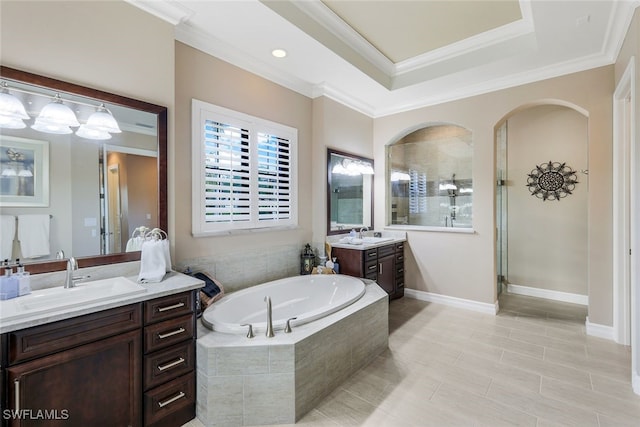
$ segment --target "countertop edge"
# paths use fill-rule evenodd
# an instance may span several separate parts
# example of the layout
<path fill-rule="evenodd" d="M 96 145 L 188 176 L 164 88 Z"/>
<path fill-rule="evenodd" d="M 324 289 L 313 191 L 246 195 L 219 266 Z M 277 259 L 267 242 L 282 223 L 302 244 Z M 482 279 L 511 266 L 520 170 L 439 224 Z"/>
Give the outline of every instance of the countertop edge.
<path fill-rule="evenodd" d="M 140 285 L 146 288 L 148 292 L 125 296 L 104 301 L 100 301 L 82 306 L 76 307 L 65 308 L 55 311 L 43 313 L 34 313 L 33 316 L 7 321 L 3 321 L 0 315 L 0 334 L 2 334 L 45 324 L 51 323 L 101 311 L 171 295 L 204 287 L 204 281 L 178 272 L 172 271 L 165 278 L 162 282 L 141 284 Z M 137 276 L 130 276 L 126 278 L 137 281 Z"/>
<path fill-rule="evenodd" d="M 397 243 L 405 242 L 408 240 L 405 238 L 394 238 L 394 239 L 376 243 L 366 244 L 353 244 L 334 242 L 329 242 L 332 248 L 337 248 L 358 250 L 362 250 L 362 251 L 370 249 Z"/>

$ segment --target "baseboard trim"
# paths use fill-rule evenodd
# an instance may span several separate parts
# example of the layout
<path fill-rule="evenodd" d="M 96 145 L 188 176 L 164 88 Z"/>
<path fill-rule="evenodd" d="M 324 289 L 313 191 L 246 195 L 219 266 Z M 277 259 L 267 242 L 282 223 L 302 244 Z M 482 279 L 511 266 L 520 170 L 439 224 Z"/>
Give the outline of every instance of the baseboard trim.
<path fill-rule="evenodd" d="M 635 394 L 640 395 L 640 376 L 639 374 L 634 372 L 632 375 L 632 382 L 633 390 Z"/>
<path fill-rule="evenodd" d="M 585 323 L 586 331 L 587 335 L 605 339 L 616 342 L 615 341 L 614 327 L 592 323 L 590 322 L 588 316 Z"/>
<path fill-rule="evenodd" d="M 514 284 L 507 284 L 506 287 L 508 293 L 520 295 L 530 296 L 571 303 L 588 306 L 588 296 L 584 295 L 564 292 L 544 289 Z"/>
<path fill-rule="evenodd" d="M 405 288 L 404 292 L 405 296 L 411 298 L 429 302 L 441 304 L 488 314 L 496 315 L 499 310 L 498 302 L 497 301 L 493 304 L 487 303 L 483 303 L 471 300 L 465 299 L 422 291 Z"/>

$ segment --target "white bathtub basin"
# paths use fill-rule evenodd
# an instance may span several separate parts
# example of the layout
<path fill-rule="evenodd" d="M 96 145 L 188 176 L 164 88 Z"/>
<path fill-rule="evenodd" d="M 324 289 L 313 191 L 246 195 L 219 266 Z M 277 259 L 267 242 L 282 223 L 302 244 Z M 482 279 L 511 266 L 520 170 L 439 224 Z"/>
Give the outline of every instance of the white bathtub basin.
<path fill-rule="evenodd" d="M 5 301 L 0 301 L 0 321 L 6 321 L 29 317 L 34 314 L 46 312 L 53 312 L 94 302 L 103 301 L 146 292 L 145 288 L 133 281 L 124 277 L 111 278 L 80 283 L 73 288 L 57 287 L 33 291 L 31 294 Z"/>

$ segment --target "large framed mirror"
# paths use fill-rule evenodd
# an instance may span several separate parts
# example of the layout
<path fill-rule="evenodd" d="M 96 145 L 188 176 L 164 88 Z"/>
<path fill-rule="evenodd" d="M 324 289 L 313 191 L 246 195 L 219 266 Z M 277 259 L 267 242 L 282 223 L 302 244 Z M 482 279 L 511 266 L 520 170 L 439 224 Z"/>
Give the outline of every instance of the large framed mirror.
<path fill-rule="evenodd" d="M 0 66 L 0 211 L 3 223 L 0 259 L 21 259 L 28 271 L 39 273 L 66 269 L 66 261 L 59 258 L 76 257 L 80 267 L 103 265 L 140 259 L 140 252 L 128 245 L 129 239 L 140 227 L 167 229 L 167 108 L 142 101 L 6 67 Z M 64 123 L 59 113 L 67 114 L 72 123 Z M 50 112 L 50 105 L 61 111 Z M 16 100 L 25 108 L 15 107 Z M 16 220 L 11 227 L 11 218 Z"/>
<path fill-rule="evenodd" d="M 363 227 L 373 228 L 373 160 L 360 156 L 328 148 L 327 155 L 327 235 L 347 233 L 352 229 L 359 229 Z"/>

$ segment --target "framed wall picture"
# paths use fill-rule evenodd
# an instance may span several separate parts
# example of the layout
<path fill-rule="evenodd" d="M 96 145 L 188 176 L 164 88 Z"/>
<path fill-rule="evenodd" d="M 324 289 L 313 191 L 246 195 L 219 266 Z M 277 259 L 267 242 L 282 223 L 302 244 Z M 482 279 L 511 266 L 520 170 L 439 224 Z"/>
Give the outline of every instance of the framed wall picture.
<path fill-rule="evenodd" d="M 45 141 L 0 135 L 0 207 L 49 207 L 49 142 Z"/>

